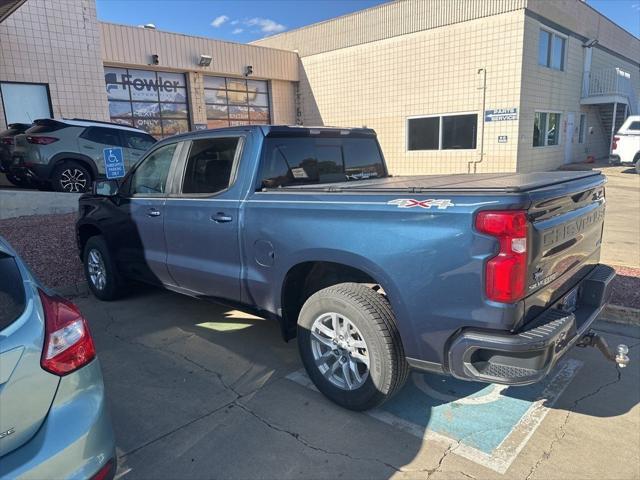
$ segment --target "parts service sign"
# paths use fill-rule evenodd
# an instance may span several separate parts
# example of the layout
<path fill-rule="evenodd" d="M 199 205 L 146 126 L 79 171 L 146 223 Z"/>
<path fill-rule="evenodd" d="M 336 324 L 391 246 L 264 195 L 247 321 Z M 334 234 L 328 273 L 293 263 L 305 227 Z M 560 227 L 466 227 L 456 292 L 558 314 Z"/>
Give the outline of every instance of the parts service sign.
<path fill-rule="evenodd" d="M 485 122 L 504 121 L 517 120 L 518 118 L 517 108 L 507 108 L 503 109 L 494 109 L 485 111 Z"/>

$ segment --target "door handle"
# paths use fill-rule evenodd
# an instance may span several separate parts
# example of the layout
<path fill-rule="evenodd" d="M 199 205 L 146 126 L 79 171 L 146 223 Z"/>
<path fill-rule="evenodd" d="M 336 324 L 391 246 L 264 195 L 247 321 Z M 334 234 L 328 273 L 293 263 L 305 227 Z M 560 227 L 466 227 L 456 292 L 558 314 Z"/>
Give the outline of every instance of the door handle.
<path fill-rule="evenodd" d="M 232 217 L 227 215 L 223 212 L 219 212 L 211 216 L 211 220 L 215 221 L 217 223 L 225 223 L 230 222 L 232 221 Z"/>
<path fill-rule="evenodd" d="M 155 208 L 151 208 L 147 211 L 147 215 L 151 217 L 157 217 L 161 215 L 161 212 Z"/>

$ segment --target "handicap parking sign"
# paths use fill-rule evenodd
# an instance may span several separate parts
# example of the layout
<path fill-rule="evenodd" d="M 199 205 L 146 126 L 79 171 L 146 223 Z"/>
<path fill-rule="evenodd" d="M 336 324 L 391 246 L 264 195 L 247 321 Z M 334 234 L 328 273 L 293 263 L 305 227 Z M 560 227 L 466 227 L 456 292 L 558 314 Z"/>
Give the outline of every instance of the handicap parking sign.
<path fill-rule="evenodd" d="M 106 148 L 103 151 L 105 170 L 107 179 L 113 179 L 120 178 L 125 176 L 125 168 L 122 148 L 116 147 Z"/>

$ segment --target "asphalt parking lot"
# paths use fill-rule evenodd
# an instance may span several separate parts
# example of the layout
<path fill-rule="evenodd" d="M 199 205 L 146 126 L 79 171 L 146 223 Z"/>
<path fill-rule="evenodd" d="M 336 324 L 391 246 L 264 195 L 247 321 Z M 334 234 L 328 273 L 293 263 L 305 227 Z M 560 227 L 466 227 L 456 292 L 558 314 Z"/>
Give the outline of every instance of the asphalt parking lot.
<path fill-rule="evenodd" d="M 574 349 L 549 382 L 541 386 L 505 389 L 448 380 L 442 377 L 415 374 L 400 394 L 382 409 L 371 413 L 356 413 L 339 408 L 305 384 L 295 343 L 283 343 L 275 323 L 217 305 L 141 286 L 120 302 L 102 303 L 89 296 L 74 299 L 89 320 L 97 345 L 116 433 L 119 459 L 119 478 L 265 478 L 507 478 L 548 479 L 559 478 L 600 478 L 631 479 L 640 477 L 640 374 L 639 363 L 640 328 L 599 323 L 611 344 L 626 343 L 631 347 L 632 366 L 620 372 L 594 349 Z"/>

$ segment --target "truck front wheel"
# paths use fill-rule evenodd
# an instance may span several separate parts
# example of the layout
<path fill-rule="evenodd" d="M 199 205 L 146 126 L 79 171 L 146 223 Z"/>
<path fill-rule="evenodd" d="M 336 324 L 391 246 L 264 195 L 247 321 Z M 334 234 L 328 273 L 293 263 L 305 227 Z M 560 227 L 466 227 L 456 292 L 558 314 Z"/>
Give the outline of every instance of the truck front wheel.
<path fill-rule="evenodd" d="M 298 318 L 298 346 L 303 363 L 312 381 L 323 394 L 341 406 L 354 410 L 365 410 L 381 405 L 401 388 L 407 377 L 409 371 L 393 313 L 386 298 L 365 285 L 354 283 L 342 283 L 318 291 L 305 302 Z"/>

